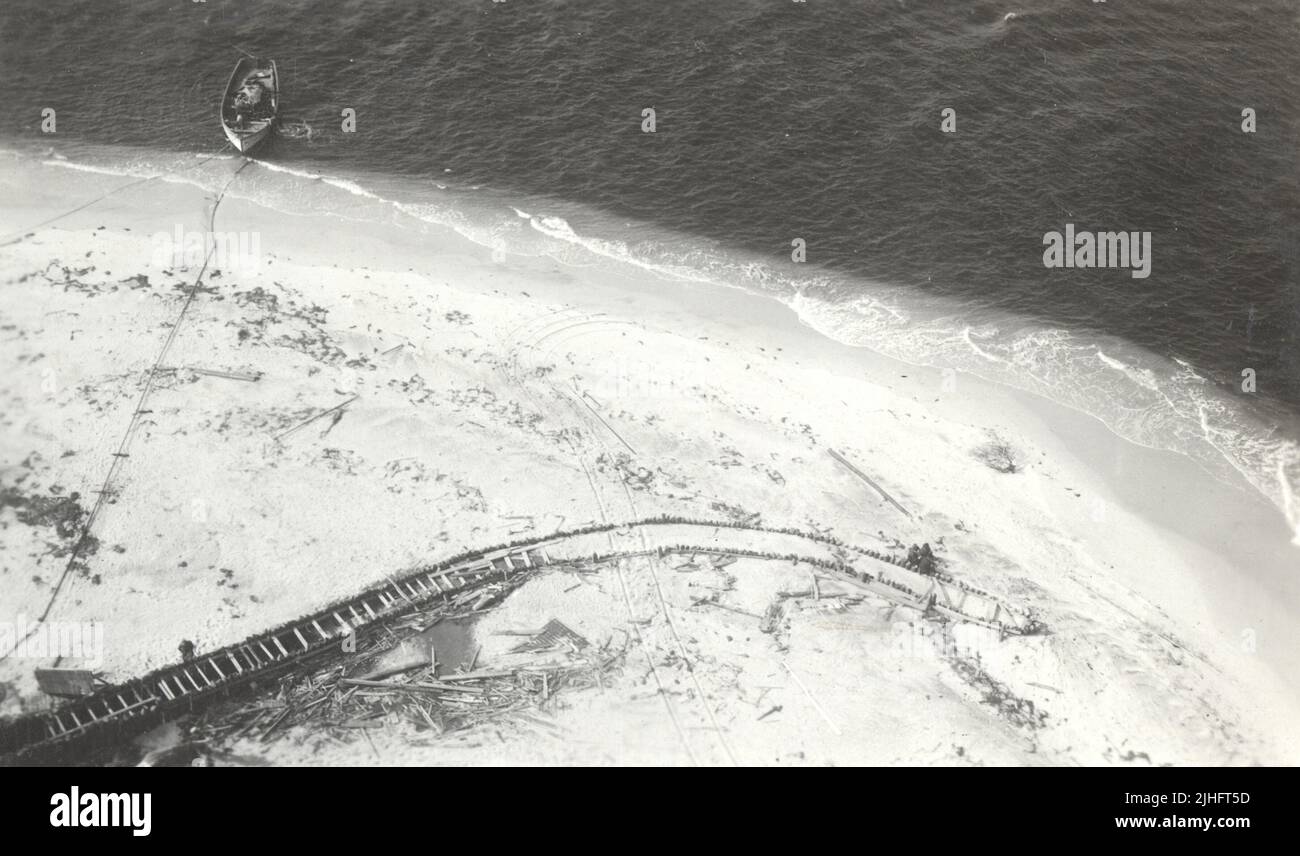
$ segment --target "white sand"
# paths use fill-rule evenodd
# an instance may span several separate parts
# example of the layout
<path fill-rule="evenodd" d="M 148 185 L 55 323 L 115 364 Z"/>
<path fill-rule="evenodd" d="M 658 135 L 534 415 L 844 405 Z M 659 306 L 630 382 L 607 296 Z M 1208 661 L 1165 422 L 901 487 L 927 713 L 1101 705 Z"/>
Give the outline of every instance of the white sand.
<path fill-rule="evenodd" d="M 668 512 L 710 518 L 759 513 L 764 524 L 824 531 L 865 547 L 929 541 L 955 576 L 1039 612 L 1051 636 L 980 641 L 979 671 L 1046 715 L 1030 723 L 985 704 L 983 678 L 935 645 L 940 629 L 882 601 L 795 600 L 778 636 L 759 633 L 756 619 L 691 604 L 711 572 L 677 574 L 642 559 L 609 569 L 570 593 L 571 576 L 548 574 L 525 586 L 479 627 L 487 666 L 502 656 L 493 628 L 536 626 L 555 616 L 596 640 L 640 630 L 621 685 L 564 698 L 551 726 L 507 726 L 416 750 L 393 733 L 341 748 L 301 735 L 270 750 L 278 761 L 422 763 L 762 763 L 1213 764 L 1297 762 L 1296 551 L 1277 512 L 1242 485 L 1222 485 L 1182 458 L 1126 445 L 1086 416 L 964 376 L 946 388 L 939 374 L 825 341 L 776 302 L 728 289 L 664 281 L 639 270 L 565 266 L 543 258 L 493 261 L 486 249 L 425 223 L 286 216 L 230 198 L 218 211 L 216 229 L 258 233 L 263 263 L 258 271 L 212 274 L 188 311 L 159 378 L 93 533 L 98 546 L 60 591 L 51 620 L 109 622 L 104 671 L 118 679 L 173 661 L 181 638 L 211 650 L 307 612 L 403 569 L 531 533 Z M 153 232 L 208 228 L 205 194 L 187 185 L 150 182 L 120 192 L 0 249 L 0 483 L 10 500 L 0 511 L 0 622 L 39 616 L 65 566 L 67 543 L 46 520 L 21 519 L 32 498 L 78 492 L 89 509 L 196 272 L 153 263 Z M 0 163 L 0 234 L 22 233 L 127 181 L 55 168 L 23 171 Z M 732 565 L 725 603 L 758 614 L 777 591 L 802 585 L 797 568 L 753 560 Z M 0 659 L 5 714 L 41 702 L 30 673 L 44 661 Z M 1000 475 L 969 454 L 994 429 L 1021 453 L 1023 471 Z M 913 513 L 909 520 L 829 457 L 837 448 Z M 340 419 L 322 418 L 278 441 L 275 436 L 355 396 Z M 197 373 L 192 368 L 261 375 L 253 383 Z"/>

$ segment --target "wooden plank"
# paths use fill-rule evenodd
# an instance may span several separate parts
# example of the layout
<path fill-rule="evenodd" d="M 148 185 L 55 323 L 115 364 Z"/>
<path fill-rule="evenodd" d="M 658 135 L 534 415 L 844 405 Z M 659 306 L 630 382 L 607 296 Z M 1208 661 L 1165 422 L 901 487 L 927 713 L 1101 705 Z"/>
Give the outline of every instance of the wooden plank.
<path fill-rule="evenodd" d="M 261 374 L 252 374 L 241 372 L 208 369 L 190 366 L 187 366 L 183 369 L 202 375 L 249 382 L 257 382 L 260 378 Z"/>
<path fill-rule="evenodd" d="M 95 691 L 93 671 L 80 669 L 36 668 L 35 675 L 39 689 L 46 694 L 63 697 L 79 697 L 92 695 Z"/>
<path fill-rule="evenodd" d="M 892 505 L 910 519 L 912 515 L 872 479 L 840 454 L 833 449 L 828 449 L 828 454 L 870 486 Z"/>
<path fill-rule="evenodd" d="M 455 682 L 495 678 L 510 677 L 514 675 L 515 671 L 505 670 L 500 670 L 496 671 L 481 671 L 462 674 L 444 675 L 438 679 L 443 682 Z"/>

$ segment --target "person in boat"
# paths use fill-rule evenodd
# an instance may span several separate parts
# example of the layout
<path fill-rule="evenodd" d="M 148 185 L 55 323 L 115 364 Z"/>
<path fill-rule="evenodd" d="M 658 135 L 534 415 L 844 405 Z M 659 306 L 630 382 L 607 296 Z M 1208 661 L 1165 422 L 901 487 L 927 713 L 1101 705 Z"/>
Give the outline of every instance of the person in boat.
<path fill-rule="evenodd" d="M 272 71 L 268 68 L 256 69 L 248 74 L 243 81 L 245 85 L 255 82 L 260 85 L 269 87 L 272 76 Z"/>
<path fill-rule="evenodd" d="M 233 106 L 236 112 L 236 127 L 243 127 L 245 120 L 264 118 L 270 114 L 272 108 L 270 99 L 272 75 L 270 69 L 256 70 L 245 77 L 233 100 Z"/>

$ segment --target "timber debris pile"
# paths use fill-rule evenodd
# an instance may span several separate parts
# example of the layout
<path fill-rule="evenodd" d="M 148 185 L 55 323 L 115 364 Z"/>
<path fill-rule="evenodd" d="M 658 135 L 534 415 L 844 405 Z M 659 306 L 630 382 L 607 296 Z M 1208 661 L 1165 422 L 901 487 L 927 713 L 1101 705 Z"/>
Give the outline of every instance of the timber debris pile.
<path fill-rule="evenodd" d="M 553 708 L 560 692 L 607 686 L 621 674 L 628 644 L 592 646 L 575 634 L 553 641 L 552 623 L 523 647 L 530 657 L 507 667 L 477 670 L 478 650 L 460 669 L 444 669 L 425 642 L 426 634 L 440 622 L 466 620 L 487 611 L 482 603 L 467 605 L 436 604 L 358 641 L 357 650 L 342 662 L 323 666 L 308 674 L 285 678 L 274 691 L 239 703 L 229 703 L 209 710 L 191 729 L 189 739 L 213 752 L 242 738 L 270 742 L 287 736 L 296 727 L 310 727 L 312 736 L 347 744 L 368 736 L 367 730 L 384 729 L 413 745 L 425 744 L 445 735 L 495 721 L 515 719 L 533 722 Z M 514 586 L 499 586 L 488 609 L 505 597 Z"/>

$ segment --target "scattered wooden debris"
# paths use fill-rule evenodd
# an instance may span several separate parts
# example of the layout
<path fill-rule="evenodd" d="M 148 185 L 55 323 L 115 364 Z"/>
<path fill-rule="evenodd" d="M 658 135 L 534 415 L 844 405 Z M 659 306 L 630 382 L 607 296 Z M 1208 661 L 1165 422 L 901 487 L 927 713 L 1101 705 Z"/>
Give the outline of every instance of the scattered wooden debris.
<path fill-rule="evenodd" d="M 434 663 L 434 655 L 428 643 L 419 644 L 419 638 L 406 640 L 381 657 L 375 668 L 360 677 L 370 680 L 379 680 L 407 672 L 422 666 L 428 666 Z"/>
<path fill-rule="evenodd" d="M 708 606 L 717 608 L 752 618 L 760 619 L 764 618 L 755 614 L 717 601 L 709 598 L 693 599 L 693 606 Z"/>
<path fill-rule="evenodd" d="M 540 632 L 534 635 L 532 639 L 519 645 L 512 649 L 512 653 L 528 653 L 548 650 L 567 644 L 572 646 L 576 650 L 581 650 L 590 644 L 586 639 L 556 619 L 551 619 Z"/>
<path fill-rule="evenodd" d="M 53 669 L 37 668 L 34 673 L 40 690 L 49 695 L 60 697 L 78 697 L 92 695 L 97 688 L 95 674 L 89 670 L 69 669 Z"/>
<path fill-rule="evenodd" d="M 434 739 L 499 718 L 537 721 L 531 712 L 553 705 L 557 694 L 568 690 L 601 687 L 621 673 L 629 641 L 625 640 L 622 649 L 598 648 L 560 622 L 552 620 L 523 645 L 531 651 L 548 650 L 554 655 L 545 662 L 526 662 L 510 668 L 473 669 L 478 660 L 477 650 L 463 672 L 440 673 L 425 653 L 420 662 L 400 671 L 376 669 L 383 658 L 419 641 L 421 633 L 437 621 L 458 619 L 474 614 L 464 603 L 434 604 L 388 632 L 359 635 L 356 657 L 347 663 L 326 665 L 305 676 L 287 678 L 258 699 L 210 710 L 196 725 L 190 737 L 214 746 L 248 736 L 265 741 L 285 738 L 294 727 L 304 726 L 345 741 L 374 729 L 409 730 Z M 493 596 L 501 597 L 515 586 L 502 582 Z"/>
<path fill-rule="evenodd" d="M 277 435 L 273 439 L 277 442 L 308 425 L 328 415 L 338 412 L 340 416 L 345 408 L 359 398 L 358 394 L 333 407 L 316 414 Z"/>
<path fill-rule="evenodd" d="M 233 380 L 248 382 L 256 382 L 260 380 L 262 376 L 261 372 L 252 373 L 229 371 L 225 371 L 189 366 L 184 366 L 181 370 L 192 372 L 196 374 Z"/>

